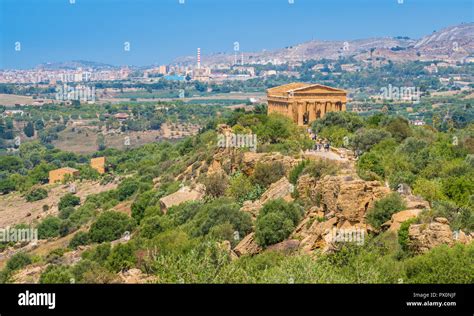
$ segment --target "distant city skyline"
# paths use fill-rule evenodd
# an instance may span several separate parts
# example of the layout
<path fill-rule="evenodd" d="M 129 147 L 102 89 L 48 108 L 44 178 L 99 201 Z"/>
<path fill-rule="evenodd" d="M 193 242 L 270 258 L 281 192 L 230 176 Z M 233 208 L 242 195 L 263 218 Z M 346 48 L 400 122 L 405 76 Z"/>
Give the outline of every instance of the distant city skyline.
<path fill-rule="evenodd" d="M 472 0 L 180 0 L 0 0 L 0 69 L 20 69 L 31 68 L 41 63 L 83 60 L 119 65 L 144 66 L 154 64 L 168 64 L 178 56 L 195 55 L 197 46 L 201 48 L 202 55 L 221 52 L 231 52 L 235 41 L 239 42 L 240 51 L 246 52 L 276 49 L 312 40 L 350 40 L 374 37 L 406 36 L 416 39 L 446 27 L 474 20 Z"/>

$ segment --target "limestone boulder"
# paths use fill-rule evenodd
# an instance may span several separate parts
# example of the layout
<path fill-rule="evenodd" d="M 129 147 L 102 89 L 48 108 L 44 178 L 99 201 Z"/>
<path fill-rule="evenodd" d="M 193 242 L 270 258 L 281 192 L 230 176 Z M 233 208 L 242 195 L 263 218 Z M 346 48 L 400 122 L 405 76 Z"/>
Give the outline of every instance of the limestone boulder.
<path fill-rule="evenodd" d="M 378 200 L 390 193 L 390 189 L 375 181 L 365 181 L 360 179 L 355 175 L 348 175 L 326 176 L 319 180 L 307 175 L 303 175 L 298 179 L 297 188 L 299 197 L 315 204 L 305 215 L 303 219 L 293 233 L 292 238 L 301 239 L 300 249 L 309 252 L 319 248 L 324 252 L 334 251 L 338 249 L 338 239 L 334 237 L 347 233 L 349 237 L 355 234 L 362 238 L 370 232 L 374 232 L 373 228 L 367 224 L 365 219 L 367 211 Z"/>
<path fill-rule="evenodd" d="M 223 168 L 222 167 L 221 162 L 220 164 L 217 160 L 213 160 L 211 164 L 208 169 L 207 174 L 208 175 L 219 173 L 224 174 L 225 172 Z"/>
<path fill-rule="evenodd" d="M 282 177 L 281 179 L 271 185 L 262 195 L 259 200 L 253 201 L 245 201 L 242 206 L 241 211 L 247 212 L 251 214 L 255 218 L 258 214 L 263 205 L 269 201 L 281 198 L 288 202 L 293 201 L 291 194 L 294 190 L 294 186 L 290 183 L 286 177 Z"/>
<path fill-rule="evenodd" d="M 205 193 L 205 189 L 203 185 L 198 185 L 194 188 L 188 187 L 184 187 L 180 189 L 176 192 L 164 197 L 160 199 L 160 204 L 162 212 L 165 213 L 173 206 L 175 206 L 185 202 L 192 201 L 196 201 L 200 200 L 204 197 Z"/>
<path fill-rule="evenodd" d="M 241 240 L 238 244 L 233 250 L 236 255 L 240 257 L 240 256 L 247 255 L 253 255 L 257 254 L 262 250 L 260 246 L 256 243 L 255 238 L 255 233 L 250 233 Z"/>
<path fill-rule="evenodd" d="M 283 165 L 286 173 L 288 176 L 289 171 L 301 161 L 301 158 L 296 158 L 289 156 L 282 155 L 281 153 L 275 152 L 270 153 L 266 153 L 244 152 L 241 163 L 241 170 L 249 176 L 253 174 L 256 165 L 259 163 L 267 164 L 279 162 Z"/>
<path fill-rule="evenodd" d="M 351 222 L 364 222 L 367 210 L 372 207 L 375 201 L 390 193 L 390 189 L 382 185 L 377 181 L 366 181 L 346 176 L 325 176 L 323 179 L 317 180 L 304 174 L 298 181 L 297 188 L 300 197 L 314 201 L 322 207 L 325 215 L 331 213 L 343 220 L 348 220 Z"/>
<path fill-rule="evenodd" d="M 240 210 L 244 212 L 250 213 L 250 214 L 254 220 L 257 216 L 260 210 L 263 206 L 259 200 L 255 200 L 257 201 L 245 201 L 242 206 Z"/>
<path fill-rule="evenodd" d="M 289 253 L 293 252 L 297 250 L 300 244 L 300 241 L 295 239 L 288 239 L 290 240 L 285 240 L 279 243 L 270 246 L 266 248 L 266 251 L 278 251 L 282 252 Z"/>
<path fill-rule="evenodd" d="M 434 219 L 434 221 L 428 224 L 414 224 L 410 225 L 408 232 L 409 241 L 409 245 L 410 249 L 419 254 L 424 253 L 437 246 L 442 244 L 453 245 L 455 241 L 453 237 L 453 233 L 446 218 L 439 217 Z"/>
<path fill-rule="evenodd" d="M 232 260 L 238 259 L 238 258 L 237 254 L 233 251 L 231 246 L 231 242 L 227 240 L 225 240 L 223 241 L 218 243 L 218 247 L 229 255 Z"/>
<path fill-rule="evenodd" d="M 429 202 L 418 196 L 410 195 L 406 195 L 404 196 L 403 197 L 404 201 L 407 207 L 407 209 L 430 209 L 430 207 Z"/>
<path fill-rule="evenodd" d="M 463 244 L 468 244 L 472 242 L 473 238 L 472 233 L 471 234 L 467 234 L 465 233 L 461 230 L 454 232 L 454 239 L 458 242 L 462 243 Z"/>
<path fill-rule="evenodd" d="M 268 189 L 264 192 L 259 200 L 262 205 L 269 201 L 281 198 L 285 199 L 287 201 L 292 201 L 291 194 L 294 190 L 294 185 L 290 183 L 286 177 L 282 177 L 281 179 L 276 182 L 271 184 Z"/>
<path fill-rule="evenodd" d="M 410 219 L 418 217 L 419 215 L 423 210 L 421 209 L 411 209 L 407 210 L 404 210 L 396 213 L 392 215 L 391 219 L 387 224 L 386 226 L 389 226 L 388 231 L 398 232 L 399 229 L 402 223 Z"/>

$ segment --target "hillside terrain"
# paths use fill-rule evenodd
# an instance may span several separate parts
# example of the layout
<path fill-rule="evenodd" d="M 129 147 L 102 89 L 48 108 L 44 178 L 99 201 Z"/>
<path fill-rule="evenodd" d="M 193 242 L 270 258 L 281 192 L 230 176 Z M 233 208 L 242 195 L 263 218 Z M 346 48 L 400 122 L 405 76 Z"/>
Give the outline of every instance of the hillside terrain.
<path fill-rule="evenodd" d="M 20 160 L 2 155 L 3 172 L 11 172 L 10 181 L 16 181 L 13 191 L 1 197 L 0 205 L 5 223 L 13 227 L 38 229 L 39 241 L 2 244 L 0 261 L 3 267 L 0 276 L 1 282 L 83 283 L 472 283 L 474 273 L 472 264 L 474 229 L 474 151 L 472 123 L 440 130 L 427 126 L 414 126 L 402 117 L 380 113 L 364 117 L 348 112 L 330 113 L 314 122 L 311 131 L 333 142 L 330 151 L 315 151 L 307 131 L 283 116 L 262 114 L 259 109 L 248 112 L 238 109 L 213 121 L 195 135 L 173 143 L 165 142 L 147 144 L 126 150 L 104 149 L 93 154 L 107 157 L 107 172 L 101 175 L 87 167 L 89 157 L 48 148 L 36 141 L 20 145 Z M 258 141 L 257 151 L 217 146 L 218 135 L 256 133 Z M 54 163 L 81 169 L 80 177 L 66 179 L 62 185 L 44 185 L 44 176 Z M 19 208 L 31 210 L 30 215 L 18 212 Z M 348 140 L 340 143 L 341 135 L 347 135 Z"/>

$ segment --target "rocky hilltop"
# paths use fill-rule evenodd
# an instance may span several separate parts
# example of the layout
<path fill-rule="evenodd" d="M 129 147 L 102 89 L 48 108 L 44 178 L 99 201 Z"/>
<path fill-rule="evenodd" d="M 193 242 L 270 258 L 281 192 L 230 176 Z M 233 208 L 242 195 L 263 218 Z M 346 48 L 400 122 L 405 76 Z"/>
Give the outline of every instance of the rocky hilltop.
<path fill-rule="evenodd" d="M 284 62 L 296 62 L 308 60 L 337 59 L 342 56 L 347 57 L 351 56 L 361 60 L 371 57 L 381 57 L 396 61 L 431 60 L 451 60 L 460 61 L 474 53 L 474 23 L 466 23 L 458 25 L 447 27 L 418 39 L 412 39 L 405 37 L 392 37 L 374 38 L 340 41 L 326 41 L 314 40 L 272 51 L 252 52 L 244 53 L 244 59 L 251 64 L 263 61 L 280 60 Z M 202 60 L 204 64 L 211 65 L 225 63 L 232 63 L 234 59 L 234 53 L 222 53 L 203 56 Z M 195 64 L 195 56 L 178 57 L 173 63 L 184 64 Z"/>

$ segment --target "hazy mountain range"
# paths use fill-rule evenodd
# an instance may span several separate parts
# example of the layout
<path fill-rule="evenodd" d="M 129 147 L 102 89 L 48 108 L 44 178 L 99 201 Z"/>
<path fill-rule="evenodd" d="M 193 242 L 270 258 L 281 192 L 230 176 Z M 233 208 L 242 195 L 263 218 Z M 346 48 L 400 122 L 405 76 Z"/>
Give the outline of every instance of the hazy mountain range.
<path fill-rule="evenodd" d="M 469 56 L 474 56 L 474 23 L 466 23 L 448 27 L 425 36 L 420 39 L 411 39 L 407 37 L 386 37 L 372 38 L 344 41 L 325 41 L 313 40 L 296 45 L 270 51 L 250 52 L 243 52 L 244 63 L 253 63 L 278 60 L 284 62 L 303 61 L 313 59 L 337 59 L 342 56 L 353 57 L 357 60 L 363 60 L 372 56 L 389 59 L 393 61 L 428 60 L 443 60 L 460 61 Z M 38 68 L 51 69 L 74 69 L 78 67 L 100 69 L 108 69 L 117 68 L 117 66 L 96 62 L 79 60 L 75 61 L 40 64 Z M 233 63 L 236 55 L 239 63 L 242 53 L 218 53 L 201 56 L 203 65 L 228 64 Z M 196 64 L 196 55 L 177 57 L 171 64 L 192 65 Z"/>
<path fill-rule="evenodd" d="M 461 60 L 468 56 L 472 56 L 474 51 L 474 23 L 467 23 L 445 28 L 419 39 L 411 39 L 407 37 L 395 37 L 371 38 L 347 41 L 320 41 L 316 40 L 305 42 L 300 44 L 271 51 L 251 52 L 244 52 L 244 63 L 250 63 L 265 60 L 302 61 L 312 59 L 337 59 L 341 56 L 351 56 L 357 59 L 364 59 L 370 56 L 377 57 L 383 57 L 395 61 L 422 60 Z M 202 56 L 202 63 L 208 65 L 223 63 L 233 63 L 236 53 L 221 53 Z M 175 63 L 184 64 L 190 64 L 195 63 L 195 56 L 186 56 L 175 59 Z M 242 54 L 238 52 L 239 62 Z"/>

